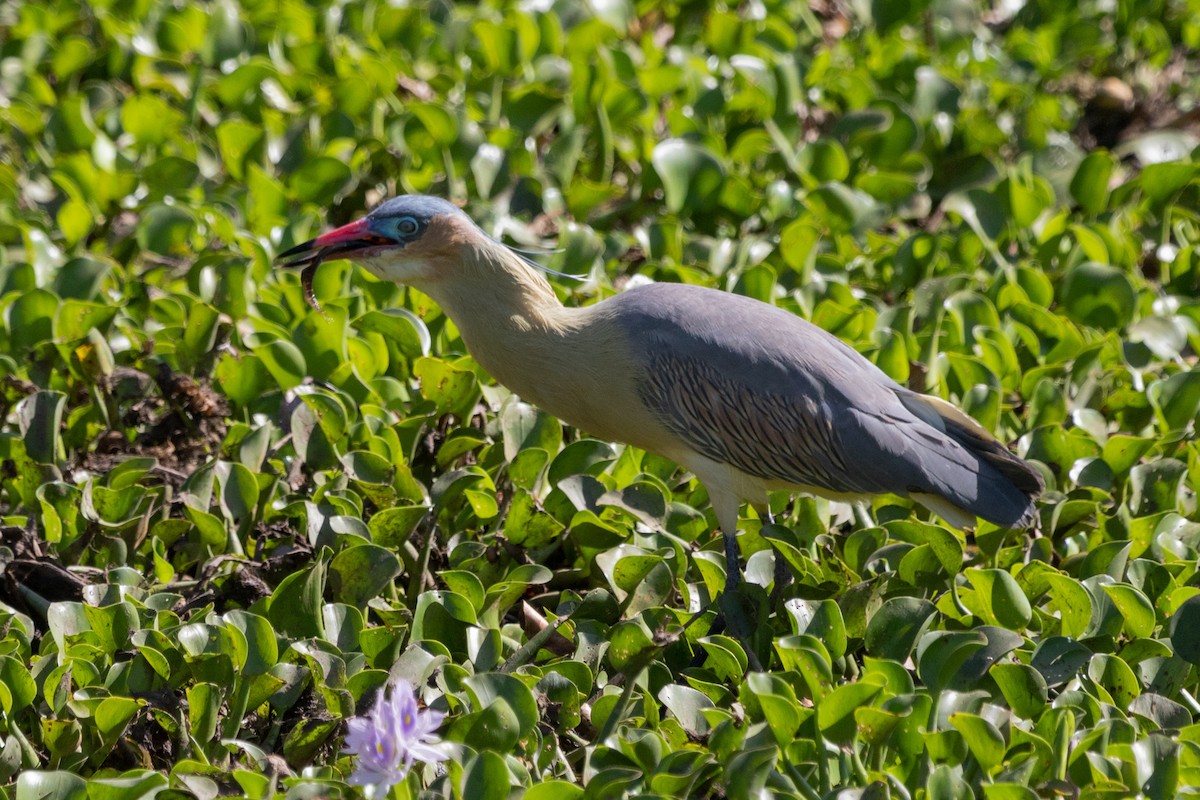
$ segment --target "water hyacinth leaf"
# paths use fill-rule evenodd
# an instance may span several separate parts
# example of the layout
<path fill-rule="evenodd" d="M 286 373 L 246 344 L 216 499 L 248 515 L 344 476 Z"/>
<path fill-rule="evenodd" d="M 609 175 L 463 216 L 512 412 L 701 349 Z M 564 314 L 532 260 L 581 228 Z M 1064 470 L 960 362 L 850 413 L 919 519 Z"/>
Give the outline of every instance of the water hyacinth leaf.
<path fill-rule="evenodd" d="M 478 674 L 465 679 L 463 683 L 471 694 L 474 708 L 486 709 L 498 701 L 504 701 L 513 712 L 519 725 L 518 732 L 519 738 L 525 738 L 538 722 L 538 710 L 536 701 L 528 686 L 515 676 L 497 672 Z"/>
<path fill-rule="evenodd" d="M 523 796 L 524 800 L 578 800 L 584 795 L 584 788 L 564 780 L 555 779 L 536 783 L 529 788 Z"/>
<path fill-rule="evenodd" d="M 18 417 L 20 429 L 25 442 L 26 453 L 35 461 L 46 464 L 56 464 L 60 457 L 60 440 L 59 435 L 66 398 L 61 392 L 51 391 L 39 391 L 22 401 L 18 408 Z"/>
<path fill-rule="evenodd" d="M 854 714 L 857 709 L 865 705 L 879 693 L 881 687 L 865 682 L 861 682 L 838 687 L 821 701 L 817 708 L 817 722 L 824 735 L 832 741 L 845 745 L 850 743 L 855 737 L 857 730 Z"/>
<path fill-rule="evenodd" d="M 467 626 L 478 624 L 477 616 L 470 600 L 453 592 L 445 591 L 427 591 L 420 595 L 413 615 L 412 636 L 414 641 L 425 640 L 439 642 L 453 653 L 466 653 Z"/>
<path fill-rule="evenodd" d="M 468 759 L 463 768 L 463 792 L 465 797 L 478 798 L 482 800 L 506 800 L 511 790 L 510 782 L 511 776 L 503 757 L 496 752 L 485 750 Z"/>
<path fill-rule="evenodd" d="M 1032 608 L 1027 597 L 1011 574 L 1004 570 L 984 569 L 967 569 L 965 575 L 975 589 L 974 595 L 964 595 L 964 603 L 991 624 L 1019 631 L 1029 624 L 1032 617 Z"/>
<path fill-rule="evenodd" d="M 1200 666 L 1200 636 L 1195 635 L 1200 629 L 1200 594 L 1185 600 L 1175 612 L 1171 619 L 1169 627 L 1171 643 L 1177 655 L 1194 665 Z"/>
<path fill-rule="evenodd" d="M 1093 605 L 1089 594 L 1078 581 L 1065 575 L 1053 573 L 1046 577 L 1049 592 L 1055 608 L 1062 622 L 1062 634 L 1075 637 L 1082 636 L 1090 623 L 1093 612 Z"/>
<path fill-rule="evenodd" d="M 836 231 L 847 232 L 862 230 L 872 224 L 882 214 L 882 209 L 870 195 L 837 182 L 824 183 L 807 194 L 805 201 L 813 210 L 817 218 Z"/>
<path fill-rule="evenodd" d="M 1042 641 L 1035 649 L 1030 665 L 1041 674 L 1047 686 L 1053 687 L 1063 684 L 1075 677 L 1089 662 L 1094 654 L 1083 644 L 1061 636 L 1052 636 Z"/>
<path fill-rule="evenodd" d="M 304 356 L 296 345 L 289 341 L 277 339 L 264 339 L 260 337 L 247 342 L 280 388 L 284 390 L 292 389 L 301 384 L 307 374 L 307 369 Z"/>
<path fill-rule="evenodd" d="M 1133 285 L 1127 275 L 1115 267 L 1095 262 L 1085 262 L 1074 267 L 1067 273 L 1060 290 L 1060 298 L 1068 317 L 1074 322 L 1106 330 L 1123 329 L 1132 319 L 1136 296 Z"/>
<path fill-rule="evenodd" d="M 259 484 L 253 473 L 242 464 L 235 462 L 218 462 L 215 472 L 218 478 L 221 489 L 219 497 L 222 511 L 228 520 L 240 528 L 248 526 L 254 522 L 259 498 Z"/>
<path fill-rule="evenodd" d="M 306 161 L 291 177 L 291 189 L 300 201 L 329 204 L 337 193 L 352 179 L 349 167 L 341 160 L 325 156 Z"/>
<path fill-rule="evenodd" d="M 306 636 L 323 637 L 321 610 L 322 599 L 326 581 L 327 560 L 323 554 L 310 568 L 290 574 L 280 582 L 270 598 L 267 616 L 276 629 L 293 636 L 301 637 Z"/>
<path fill-rule="evenodd" d="M 736 679 L 745 674 L 748 666 L 748 659 L 744 649 L 738 641 L 727 636 L 717 635 L 703 637 L 698 641 L 708 655 L 706 666 L 725 679 Z"/>
<path fill-rule="evenodd" d="M 27 350 L 49 340 L 53 334 L 53 324 L 61 301 L 55 294 L 43 289 L 35 289 L 19 296 L 9 307 L 5 316 L 12 345 L 18 350 Z"/>
<path fill-rule="evenodd" d="M 7 690 L 7 694 L 0 706 L 6 715 L 13 715 L 23 710 L 33 701 L 37 693 L 37 688 L 28 670 L 22 662 L 11 656 L 0 656 L 0 679 Z"/>
<path fill-rule="evenodd" d="M 1006 629 L 993 626 L 979 626 L 974 631 L 983 635 L 987 639 L 984 647 L 974 650 L 955 672 L 953 681 L 955 685 L 972 685 L 982 679 L 991 666 L 1025 643 L 1022 636 Z"/>
<path fill-rule="evenodd" d="M 972 655 L 988 645 L 988 639 L 983 633 L 974 631 L 959 631 L 931 630 L 921 635 L 916 652 L 918 673 L 922 681 L 928 686 L 941 688 L 959 688 L 958 683 L 960 668 Z"/>
<path fill-rule="evenodd" d="M 142 769 L 125 772 L 121 777 L 93 778 L 88 781 L 87 794 L 89 800 L 148 800 L 167 788 L 169 781 L 167 776 L 151 770 Z"/>
<path fill-rule="evenodd" d="M 984 242 L 993 243 L 1002 233 L 1007 220 L 1005 210 L 994 194 L 980 189 L 970 189 L 964 192 L 955 193 L 946 197 L 942 204 L 947 210 L 959 215 Z"/>
<path fill-rule="evenodd" d="M 1005 752 L 1005 741 L 998 729 L 987 720 L 974 714 L 959 712 L 950 715 L 949 722 L 963 737 L 972 755 L 984 770 L 989 772 L 999 764 Z"/>
<path fill-rule="evenodd" d="M 395 549 L 400 547 L 411 538 L 418 525 L 429 513 L 429 508 L 425 506 L 399 506 L 381 510 L 371 517 L 369 524 L 372 542 L 387 548 Z"/>
<path fill-rule="evenodd" d="M 703 208 L 714 198 L 724 180 L 724 167 L 715 154 L 701 144 L 682 139 L 668 139 L 655 146 L 651 157 L 651 161 L 663 184 L 667 206 L 673 212 L 678 213 L 686 209 Z"/>
<path fill-rule="evenodd" d="M 793 626 L 795 634 L 808 634 L 815 637 L 824 643 L 832 657 L 839 658 L 846 653 L 847 639 L 845 624 L 840 607 L 831 598 L 818 602 L 798 600 L 787 604 L 787 608 L 796 624 Z"/>
<path fill-rule="evenodd" d="M 143 172 L 146 185 L 151 188 L 154 199 L 160 199 L 164 196 L 181 193 L 194 184 L 201 171 L 195 162 L 178 156 L 165 156 L 148 165 Z"/>
<path fill-rule="evenodd" d="M 189 252 L 197 221 L 190 212 L 177 206 L 155 205 L 145 211 L 137 228 L 137 242 L 142 249 L 161 256 L 179 256 Z"/>
<path fill-rule="evenodd" d="M 660 692 L 659 698 L 670 713 L 690 735 L 699 737 L 707 733 L 709 726 L 702 712 L 705 709 L 714 707 L 713 701 L 699 691 L 690 687 L 674 685 L 666 685 Z"/>
<path fill-rule="evenodd" d="M 1114 701 L 1125 709 L 1141 692 L 1139 681 L 1125 661 L 1117 656 L 1099 653 L 1089 662 L 1087 672 L 1089 677 L 1111 693 Z"/>
<path fill-rule="evenodd" d="M 1147 389 L 1147 396 L 1156 412 L 1166 431 L 1182 431 L 1195 419 L 1200 410 L 1200 372 L 1188 371 L 1176 373 L 1167 378 L 1153 382 Z"/>
<path fill-rule="evenodd" d="M 368 543 L 346 548 L 334 556 L 329 566 L 328 580 L 330 589 L 337 600 L 364 610 L 369 601 L 380 594 L 383 590 L 401 571 L 400 561 L 391 551 L 377 545 Z"/>
<path fill-rule="evenodd" d="M 52 289 L 54 294 L 63 299 L 91 300 L 97 295 L 102 284 L 113 268 L 113 264 L 110 260 L 91 256 L 80 256 L 70 260 L 55 274 Z M 116 309 L 104 308 L 104 314 Z"/>
<path fill-rule="evenodd" d="M 15 796 L 19 800 L 83 800 L 88 797 L 88 781 L 70 772 L 64 771 L 48 771 L 28 770 L 21 773 L 17 778 Z"/>
<path fill-rule="evenodd" d="M 1048 698 L 1046 681 L 1038 671 L 1024 664 L 1010 663 L 997 663 L 990 668 L 989 673 L 996 682 L 1013 712 L 1025 719 L 1035 720 L 1045 706 Z"/>
<path fill-rule="evenodd" d="M 244 177 L 244 163 L 247 156 L 262 138 L 263 130 L 260 126 L 239 119 L 227 119 L 218 125 L 215 132 L 223 161 L 233 177 L 240 180 Z"/>
<path fill-rule="evenodd" d="M 431 335 L 423 320 L 407 309 L 399 308 L 371 310 L 352 322 L 353 327 L 362 333 L 378 333 L 393 342 L 408 359 L 415 359 L 429 353 L 431 345 Z"/>
<path fill-rule="evenodd" d="M 1148 736 L 1135 742 L 1132 746 L 1139 785 L 1146 797 L 1156 800 L 1178 797 L 1180 777 L 1180 743 L 1165 735 L 1157 733 L 1153 733 Z"/>
<path fill-rule="evenodd" d="M 422 396 L 435 403 L 439 411 L 455 413 L 465 419 L 479 392 L 477 378 L 472 372 L 458 368 L 445 361 L 429 357 L 421 357 L 414 363 L 413 372 L 420 381 Z"/>
<path fill-rule="evenodd" d="M 341 720 L 331 721 L 325 721 L 313 719 L 303 719 L 295 726 L 291 730 L 283 742 L 283 749 L 284 757 L 290 761 L 297 763 L 312 759 L 315 754 L 342 725 Z"/>
<path fill-rule="evenodd" d="M 612 629 L 609 651 L 609 658 L 617 669 L 624 670 L 643 658 L 655 649 L 652 635 L 639 617 L 636 621 L 621 622 Z"/>
<path fill-rule="evenodd" d="M 1103 585 L 1103 590 L 1113 602 L 1124 619 L 1126 632 L 1133 638 L 1146 638 L 1151 636 L 1156 624 L 1154 608 L 1147 597 L 1135 587 L 1125 584 Z"/>
<path fill-rule="evenodd" d="M 264 674 L 277 663 L 279 654 L 278 640 L 270 622 L 262 616 L 238 609 L 234 609 L 225 615 L 226 623 L 240 630 L 246 642 L 246 658 L 240 668 L 243 675 L 254 676 Z"/>
<path fill-rule="evenodd" d="M 512 461 L 518 453 L 530 448 L 542 449 L 549 454 L 556 454 L 562 442 L 562 425 L 558 420 L 523 402 L 514 401 L 507 404 L 501 414 L 501 423 L 506 459 Z"/>
<path fill-rule="evenodd" d="M 936 612 L 936 608 L 926 600 L 919 598 L 896 597 L 888 599 L 868 620 L 865 639 L 867 650 L 878 657 L 902 662 L 906 660 L 915 644 Z"/>
<path fill-rule="evenodd" d="M 1071 196 L 1089 214 L 1099 214 L 1107 205 L 1109 193 L 1109 183 L 1115 164 L 1111 155 L 1102 151 L 1096 151 L 1086 155 L 1077 168 L 1070 185 Z"/>

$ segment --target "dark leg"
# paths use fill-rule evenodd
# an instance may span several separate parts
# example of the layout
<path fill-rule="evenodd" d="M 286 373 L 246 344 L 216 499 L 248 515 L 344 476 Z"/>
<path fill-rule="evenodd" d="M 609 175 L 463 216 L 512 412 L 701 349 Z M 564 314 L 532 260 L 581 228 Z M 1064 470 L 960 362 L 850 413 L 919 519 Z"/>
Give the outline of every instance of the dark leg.
<path fill-rule="evenodd" d="M 741 581 L 740 560 L 740 555 L 736 539 L 736 534 L 732 535 L 725 533 L 723 537 L 727 572 L 725 590 L 727 592 L 735 590 Z"/>
<path fill-rule="evenodd" d="M 726 585 L 719 602 L 720 613 L 724 618 L 730 634 L 741 642 L 746 653 L 750 670 L 763 671 L 754 649 L 754 629 L 746 612 L 745 600 L 739 590 L 742 582 L 739 553 L 735 535 L 723 534 L 727 568 Z"/>
<path fill-rule="evenodd" d="M 770 603 L 773 608 L 781 598 L 783 591 L 793 581 L 793 576 L 788 564 L 781 552 L 775 550 L 773 554 L 774 566 L 773 588 L 770 597 Z M 774 524 L 774 519 L 768 508 L 766 512 L 766 520 L 768 524 Z"/>

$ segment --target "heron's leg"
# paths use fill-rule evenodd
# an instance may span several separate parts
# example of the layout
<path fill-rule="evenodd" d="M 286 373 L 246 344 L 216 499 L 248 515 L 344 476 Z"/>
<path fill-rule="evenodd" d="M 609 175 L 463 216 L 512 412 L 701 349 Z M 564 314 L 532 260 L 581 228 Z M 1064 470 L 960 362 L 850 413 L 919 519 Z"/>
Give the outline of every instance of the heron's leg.
<path fill-rule="evenodd" d="M 738 517 L 740 501 L 737 496 L 723 487 L 717 489 L 718 483 L 705 481 L 705 485 L 709 487 L 709 499 L 722 534 L 724 551 L 726 560 L 726 575 L 725 592 L 734 591 L 741 581 L 740 554 L 737 543 Z"/>
<path fill-rule="evenodd" d="M 736 539 L 736 531 L 732 534 L 723 531 L 722 535 L 726 560 L 726 579 L 725 592 L 734 591 L 741 581 L 740 560 L 740 554 Z"/>
<path fill-rule="evenodd" d="M 784 589 L 793 581 L 793 575 L 786 560 L 777 548 L 773 553 L 774 567 L 773 586 L 770 598 L 770 603 L 773 608 L 781 597 Z M 775 524 L 773 516 L 768 508 L 764 513 L 767 524 Z"/>
<path fill-rule="evenodd" d="M 870 511 L 869 506 L 866 501 L 856 500 L 851 503 L 855 520 L 860 527 L 866 528 L 875 527 L 876 523 Z"/>
<path fill-rule="evenodd" d="M 745 601 L 739 588 L 741 583 L 740 553 L 736 542 L 739 501 L 733 494 L 714 494 L 710 489 L 710 499 L 721 528 L 726 560 L 726 584 L 719 601 L 720 613 L 723 617 L 729 633 L 741 642 L 746 652 L 750 669 L 761 672 L 762 668 L 754 649 L 754 628 L 747 613 Z"/>

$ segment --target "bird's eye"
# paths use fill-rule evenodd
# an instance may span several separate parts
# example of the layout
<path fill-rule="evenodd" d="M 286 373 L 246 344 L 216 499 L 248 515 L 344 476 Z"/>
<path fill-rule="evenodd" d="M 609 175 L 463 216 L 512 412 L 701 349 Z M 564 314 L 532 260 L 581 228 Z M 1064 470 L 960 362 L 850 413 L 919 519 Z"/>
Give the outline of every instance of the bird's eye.
<path fill-rule="evenodd" d="M 412 217 L 405 216 L 398 219 L 396 223 L 396 231 L 402 235 L 408 236 L 416 233 L 419 227 L 417 221 Z"/>

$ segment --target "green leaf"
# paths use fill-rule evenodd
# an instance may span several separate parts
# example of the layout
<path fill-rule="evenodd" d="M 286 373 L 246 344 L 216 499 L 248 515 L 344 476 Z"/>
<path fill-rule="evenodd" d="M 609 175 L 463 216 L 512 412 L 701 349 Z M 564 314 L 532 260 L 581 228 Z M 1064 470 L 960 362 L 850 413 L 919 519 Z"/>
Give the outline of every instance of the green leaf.
<path fill-rule="evenodd" d="M 1154 609 L 1148 598 L 1139 590 L 1127 584 L 1110 584 L 1102 587 L 1124 618 L 1126 634 L 1134 638 L 1146 638 L 1151 636 L 1156 624 L 1156 617 Z"/>
<path fill-rule="evenodd" d="M 1029 623 L 1032 618 L 1032 608 L 1027 597 L 1011 574 L 1004 570 L 988 569 L 967 569 L 964 573 L 976 591 L 970 598 L 964 597 L 964 603 L 991 624 L 1018 631 L 1023 630 Z"/>
<path fill-rule="evenodd" d="M 841 183 L 826 183 L 811 191 L 806 197 L 806 202 L 812 207 L 815 214 L 824 224 L 836 231 L 841 232 L 859 231 L 874 223 L 880 215 L 881 208 L 870 195 L 847 186 Z"/>
<path fill-rule="evenodd" d="M 26 770 L 17 777 L 15 796 L 16 800 L 85 800 L 88 796 L 88 782 L 73 773 L 62 771 L 46 771 Z"/>
<path fill-rule="evenodd" d="M 685 210 L 701 209 L 709 205 L 718 193 L 724 180 L 725 169 L 717 156 L 701 144 L 682 139 L 668 139 L 655 145 L 650 161 L 663 184 L 667 206 L 672 212 L 679 213 Z"/>
<path fill-rule="evenodd" d="M 1070 184 L 1070 192 L 1075 201 L 1089 214 L 1095 215 L 1101 213 L 1107 205 L 1109 193 L 1108 188 L 1115 163 L 1111 155 L 1103 151 L 1093 151 L 1082 159 Z"/>
<path fill-rule="evenodd" d="M 510 783 L 511 777 L 507 766 L 503 757 L 497 753 L 485 750 L 468 758 L 463 768 L 463 796 L 483 800 L 506 800 L 509 796 L 511 789 Z"/>
<path fill-rule="evenodd" d="M 334 597 L 339 601 L 364 609 L 369 601 L 379 595 L 401 571 L 400 561 L 391 551 L 374 544 L 365 543 L 356 546 L 348 547 L 335 555 L 329 566 L 328 582 Z"/>
<path fill-rule="evenodd" d="M 538 782 L 529 787 L 523 795 L 523 800 L 578 800 L 584 795 L 584 789 L 576 784 L 563 780 L 556 779 Z"/>
<path fill-rule="evenodd" d="M 371 517 L 369 524 L 372 542 L 387 548 L 395 549 L 400 547 L 409 540 L 419 524 L 430 512 L 427 506 L 398 506 L 393 508 L 383 509 Z"/>
<path fill-rule="evenodd" d="M 1169 627 L 1171 643 L 1177 655 L 1194 665 L 1200 666 L 1200 636 L 1195 635 L 1200 629 L 1200 594 L 1189 598 L 1182 603 L 1172 616 Z"/>
<path fill-rule="evenodd" d="M 1060 300 L 1067 315 L 1072 321 L 1104 330 L 1121 330 L 1132 321 L 1136 298 L 1134 287 L 1127 275 L 1117 268 L 1096 262 L 1085 262 L 1074 267 L 1066 273 L 1060 291 Z"/>
<path fill-rule="evenodd" d="M 152 770 L 143 769 L 124 772 L 120 777 L 92 778 L 87 785 L 87 797 L 91 800 L 149 800 L 168 787 L 168 777 Z"/>
<path fill-rule="evenodd" d="M 854 716 L 855 710 L 872 700 L 880 691 L 881 687 L 864 682 L 841 685 L 823 699 L 817 707 L 817 722 L 821 730 L 830 741 L 847 746 L 854 738 L 857 732 L 857 727 Z"/>
<path fill-rule="evenodd" d="M 961 734 L 971 753 L 985 772 L 990 772 L 1001 762 L 1006 748 L 1004 738 L 994 725 L 985 719 L 973 714 L 960 712 L 949 715 L 949 722 Z"/>
<path fill-rule="evenodd" d="M 440 413 L 455 413 L 461 418 L 465 419 L 479 392 L 477 379 L 473 372 L 456 367 L 445 361 L 429 357 L 420 357 L 414 364 L 413 373 L 420 380 L 422 396 L 435 403 Z"/>
<path fill-rule="evenodd" d="M 351 171 L 347 164 L 340 160 L 326 156 L 320 156 L 306 161 L 290 178 L 290 186 L 296 197 L 303 202 L 310 202 L 328 205 L 334 198 L 351 180 Z"/>
<path fill-rule="evenodd" d="M 1047 703 L 1048 695 L 1046 682 L 1038 671 L 1024 664 L 998 663 L 990 668 L 989 673 L 996 682 L 1013 712 L 1023 718 L 1035 721 Z"/>
<path fill-rule="evenodd" d="M 887 600 L 870 618 L 867 625 L 865 640 L 867 651 L 876 656 L 902 662 L 907 659 L 917 641 L 936 613 L 936 608 L 926 600 L 919 598 L 895 597 Z"/>
<path fill-rule="evenodd" d="M 279 646 L 275 632 L 267 618 L 235 608 L 225 615 L 226 622 L 241 632 L 246 641 L 246 659 L 239 667 L 243 675 L 256 676 L 266 672 L 278 662 Z"/>
<path fill-rule="evenodd" d="M 1082 636 L 1089 626 L 1093 611 L 1092 601 L 1089 594 L 1078 581 L 1064 575 L 1053 573 L 1046 576 L 1049 592 L 1061 620 L 1063 634 L 1074 637 Z"/>
<path fill-rule="evenodd" d="M 1181 431 L 1186 429 L 1195 419 L 1200 410 L 1200 371 L 1177 372 L 1166 379 L 1153 381 L 1147 388 L 1146 395 L 1167 432 Z"/>
<path fill-rule="evenodd" d="M 43 289 L 36 289 L 20 295 L 7 310 L 6 319 L 12 347 L 19 351 L 28 350 L 52 338 L 54 321 L 61 301 L 56 295 Z"/>
<path fill-rule="evenodd" d="M 323 637 L 321 610 L 322 597 L 326 580 L 327 560 L 321 555 L 311 567 L 291 574 L 282 580 L 270 597 L 267 615 L 273 626 L 282 633 L 295 637 Z"/>
<path fill-rule="evenodd" d="M 26 452 L 34 461 L 45 464 L 56 464 L 60 459 L 60 431 L 66 398 L 61 392 L 49 391 L 40 391 L 23 401 L 18 408 L 19 424 L 25 443 Z"/>

